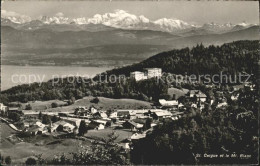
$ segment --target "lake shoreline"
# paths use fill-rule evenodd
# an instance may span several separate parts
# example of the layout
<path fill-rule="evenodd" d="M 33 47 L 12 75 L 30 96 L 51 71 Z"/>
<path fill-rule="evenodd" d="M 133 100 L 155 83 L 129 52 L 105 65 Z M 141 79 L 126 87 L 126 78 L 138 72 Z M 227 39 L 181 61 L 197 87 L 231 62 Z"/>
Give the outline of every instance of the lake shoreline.
<path fill-rule="evenodd" d="M 55 78 L 61 78 L 75 76 L 79 76 L 83 77 L 92 78 L 96 76 L 98 74 L 100 74 L 108 70 L 114 69 L 111 67 L 90 67 L 68 66 L 27 66 L 5 65 L 1 65 L 1 91 L 4 91 L 9 89 L 18 85 L 29 84 L 37 82 L 39 83 L 48 81 Z"/>

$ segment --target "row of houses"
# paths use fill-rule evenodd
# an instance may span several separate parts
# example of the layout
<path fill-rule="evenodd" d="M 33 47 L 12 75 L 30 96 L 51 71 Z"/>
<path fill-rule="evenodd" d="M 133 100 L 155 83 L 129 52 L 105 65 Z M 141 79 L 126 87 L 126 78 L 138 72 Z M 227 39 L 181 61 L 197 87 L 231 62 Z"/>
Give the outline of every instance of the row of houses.
<path fill-rule="evenodd" d="M 151 119 L 153 123 L 154 122 L 162 121 L 164 119 L 169 118 L 173 120 L 176 120 L 180 118 L 183 114 L 182 112 L 178 112 L 178 111 L 171 112 L 166 110 L 160 109 L 144 109 L 140 110 L 117 110 L 113 113 L 110 115 L 110 119 L 115 123 L 123 124 L 124 122 L 128 121 L 130 124 L 131 125 L 136 128 L 142 128 L 142 124 L 144 124 L 147 119 Z"/>
<path fill-rule="evenodd" d="M 23 130 L 24 132 L 32 135 L 50 133 L 60 132 L 67 133 L 73 133 L 77 134 L 78 133 L 78 129 L 82 120 L 85 121 L 86 124 L 88 129 L 94 129 L 98 130 L 105 129 L 105 127 L 107 127 L 111 125 L 111 121 L 109 119 L 105 120 L 93 120 L 74 118 L 68 118 L 62 117 L 61 120 L 57 121 L 57 122 L 46 125 L 42 123 L 39 121 L 34 122 L 27 126 L 28 125 L 25 125 L 25 129 Z"/>
<path fill-rule="evenodd" d="M 207 98 L 207 96 L 199 90 L 191 90 L 187 92 L 186 97 L 191 98 L 193 98 L 193 101 L 190 106 L 196 108 L 204 109 L 204 103 L 206 102 Z M 159 99 L 159 105 L 164 109 L 171 109 L 173 110 L 184 107 L 184 104 L 180 102 L 177 100 L 171 100 Z"/>

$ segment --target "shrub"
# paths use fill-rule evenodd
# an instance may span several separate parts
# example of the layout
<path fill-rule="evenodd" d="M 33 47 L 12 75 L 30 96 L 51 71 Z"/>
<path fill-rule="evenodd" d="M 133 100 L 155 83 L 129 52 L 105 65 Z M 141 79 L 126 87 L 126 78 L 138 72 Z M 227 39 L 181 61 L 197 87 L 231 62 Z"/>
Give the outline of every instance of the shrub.
<path fill-rule="evenodd" d="M 25 110 L 32 110 L 32 106 L 29 104 L 28 104 L 25 106 Z"/>
<path fill-rule="evenodd" d="M 57 108 L 59 105 L 55 102 L 54 101 L 51 105 L 52 108 Z"/>
<path fill-rule="evenodd" d="M 30 157 L 30 158 L 27 159 L 25 163 L 27 165 L 36 165 L 36 163 L 37 163 L 35 159 Z"/>
<path fill-rule="evenodd" d="M 8 165 L 10 165 L 12 161 L 11 162 L 11 157 L 9 156 L 8 155 L 5 159 L 5 163 Z"/>

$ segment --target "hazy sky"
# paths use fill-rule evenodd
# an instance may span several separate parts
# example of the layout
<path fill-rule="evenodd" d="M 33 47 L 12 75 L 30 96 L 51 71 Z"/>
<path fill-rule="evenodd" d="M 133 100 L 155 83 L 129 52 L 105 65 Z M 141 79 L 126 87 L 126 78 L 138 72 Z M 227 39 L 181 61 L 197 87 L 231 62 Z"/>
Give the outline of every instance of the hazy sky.
<path fill-rule="evenodd" d="M 111 1 L 113 2 L 105 1 L 69 1 L 32 1 L 5 1 L 2 5 L 2 10 L 12 11 L 29 16 L 33 18 L 36 18 L 43 15 L 52 16 L 59 12 L 65 13 L 63 15 L 71 18 L 78 17 L 92 17 L 96 14 L 103 14 L 108 12 L 112 12 L 117 9 L 121 9 L 127 11 L 132 14 L 139 15 L 143 15 L 151 20 L 155 20 L 161 18 L 176 18 L 191 23 L 196 22 L 200 24 L 208 22 L 227 23 L 227 22 L 236 23 L 240 23 L 245 21 L 248 23 L 259 23 L 259 5 L 258 1 L 251 1 L 237 2 L 231 1 L 227 2 L 223 1 L 221 2 L 195 1 L 191 2 L 185 1 L 162 1 L 158 2 L 148 1 Z"/>

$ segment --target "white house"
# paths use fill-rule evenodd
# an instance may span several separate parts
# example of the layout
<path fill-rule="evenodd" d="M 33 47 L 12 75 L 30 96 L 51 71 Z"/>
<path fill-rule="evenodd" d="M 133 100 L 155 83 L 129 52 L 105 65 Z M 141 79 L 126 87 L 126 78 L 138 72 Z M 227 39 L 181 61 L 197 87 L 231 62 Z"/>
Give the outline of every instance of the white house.
<path fill-rule="evenodd" d="M 197 108 L 197 104 L 193 103 L 191 105 L 192 108 Z"/>
<path fill-rule="evenodd" d="M 44 128 L 45 126 L 45 124 L 41 123 L 43 122 L 38 121 L 34 124 L 37 126 L 41 128 Z"/>
<path fill-rule="evenodd" d="M 135 71 L 130 73 L 130 78 L 132 78 L 136 80 L 137 81 L 138 81 L 142 80 L 147 79 L 147 75 L 146 77 L 144 72 L 136 71 Z"/>
<path fill-rule="evenodd" d="M 184 107 L 183 103 L 179 103 L 178 106 L 178 108 L 180 108 Z"/>
<path fill-rule="evenodd" d="M 70 133 L 74 131 L 72 130 L 76 127 L 75 126 L 65 121 L 62 120 L 54 123 L 53 124 L 51 128 L 51 132 L 56 131 L 59 126 L 61 126 L 63 131 L 69 132 Z"/>
<path fill-rule="evenodd" d="M 99 111 L 94 107 L 92 106 L 90 109 L 91 114 L 93 114 Z"/>
<path fill-rule="evenodd" d="M 196 96 L 198 101 L 200 100 L 201 102 L 205 102 L 207 98 L 207 96 L 203 93 L 201 91 L 201 93 L 194 95 Z"/>
<path fill-rule="evenodd" d="M 67 123 L 63 125 L 63 131 L 66 131 L 70 133 L 74 131 L 72 130 L 76 127 L 75 126 L 69 123 Z"/>
<path fill-rule="evenodd" d="M 4 112 L 5 113 L 8 109 L 9 108 L 2 103 L 0 103 L 0 111 Z"/>

